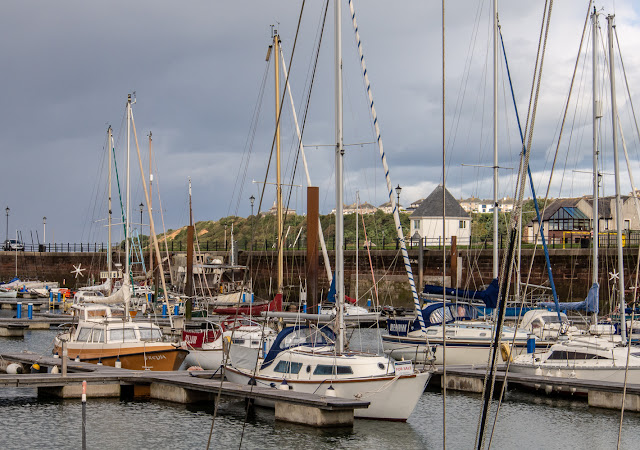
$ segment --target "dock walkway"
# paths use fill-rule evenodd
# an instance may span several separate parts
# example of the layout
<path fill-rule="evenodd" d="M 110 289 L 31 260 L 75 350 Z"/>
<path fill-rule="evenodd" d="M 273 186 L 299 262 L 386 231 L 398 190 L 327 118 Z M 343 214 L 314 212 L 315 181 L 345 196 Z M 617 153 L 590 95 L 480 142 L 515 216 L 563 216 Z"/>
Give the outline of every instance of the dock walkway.
<path fill-rule="evenodd" d="M 227 397 L 252 400 L 259 399 L 267 400 L 275 403 L 276 419 L 320 427 L 349 425 L 353 423 L 354 410 L 358 408 L 367 408 L 370 402 L 333 397 L 328 397 L 289 390 L 237 384 L 222 380 L 212 371 L 174 371 L 170 372 L 150 371 L 135 371 L 81 362 L 68 361 L 67 366 L 68 374 L 42 372 L 10 375 L 6 374 L 0 375 L 0 387 L 38 388 L 38 395 L 48 395 L 63 398 L 80 398 L 82 381 L 87 381 L 87 397 L 119 397 L 124 391 L 136 397 L 146 397 L 181 403 L 193 403 L 214 401 L 217 394 Z M 42 371 L 55 366 L 59 367 L 63 361 L 59 358 L 47 357 L 31 353 L 0 354 L 0 359 L 18 363 L 30 367 L 37 363 Z"/>

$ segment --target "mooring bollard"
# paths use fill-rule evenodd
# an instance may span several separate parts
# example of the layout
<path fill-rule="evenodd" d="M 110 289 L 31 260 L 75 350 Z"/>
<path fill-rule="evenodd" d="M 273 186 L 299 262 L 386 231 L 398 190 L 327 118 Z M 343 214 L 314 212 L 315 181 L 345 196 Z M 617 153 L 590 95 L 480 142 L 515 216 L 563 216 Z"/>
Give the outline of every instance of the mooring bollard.
<path fill-rule="evenodd" d="M 60 303 L 62 299 L 62 294 L 63 293 L 59 292 L 57 294 L 57 302 Z"/>
<path fill-rule="evenodd" d="M 371 308 L 371 304 L 372 304 L 370 297 L 367 301 L 367 307 L 370 308 Z"/>
<path fill-rule="evenodd" d="M 33 319 L 33 303 L 28 303 L 28 319 L 31 320 Z"/>
<path fill-rule="evenodd" d="M 179 304 L 176 304 L 174 307 L 174 316 L 178 316 L 179 314 Z"/>
<path fill-rule="evenodd" d="M 168 305 L 164 304 L 162 306 L 162 316 L 163 318 L 167 318 L 167 306 Z"/>
<path fill-rule="evenodd" d="M 17 319 L 21 319 L 22 317 L 22 302 L 17 302 L 17 308 L 16 317 Z"/>
<path fill-rule="evenodd" d="M 307 305 L 305 304 L 303 304 L 303 313 L 306 313 L 307 311 Z"/>
<path fill-rule="evenodd" d="M 86 396 L 86 392 L 87 382 L 83 380 L 82 387 L 82 450 L 86 450 L 86 401 L 87 397 Z"/>
<path fill-rule="evenodd" d="M 317 313 L 320 314 L 321 314 L 321 305 L 318 305 L 318 308 Z"/>

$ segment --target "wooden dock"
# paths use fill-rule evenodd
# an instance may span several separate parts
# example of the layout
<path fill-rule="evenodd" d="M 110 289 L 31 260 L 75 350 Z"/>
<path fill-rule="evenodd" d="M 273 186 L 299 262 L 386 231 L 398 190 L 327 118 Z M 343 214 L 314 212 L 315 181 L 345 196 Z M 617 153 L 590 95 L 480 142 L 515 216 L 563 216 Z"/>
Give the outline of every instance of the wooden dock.
<path fill-rule="evenodd" d="M 47 357 L 31 353 L 1 354 L 1 359 L 21 364 L 35 373 L 8 375 L 0 375 L 0 387 L 36 388 L 39 396 L 54 396 L 60 398 L 80 398 L 83 381 L 87 381 L 87 397 L 119 397 L 123 395 L 156 399 L 180 403 L 213 402 L 218 394 L 228 398 L 237 398 L 245 400 L 261 399 L 275 402 L 275 419 L 279 420 L 320 427 L 348 426 L 353 424 L 355 408 L 368 408 L 369 402 L 303 393 L 289 390 L 237 384 L 221 380 L 214 371 L 176 371 L 170 372 L 134 371 L 81 362 L 68 361 L 67 366 L 68 374 L 49 373 L 50 368 L 62 366 L 61 358 Z"/>

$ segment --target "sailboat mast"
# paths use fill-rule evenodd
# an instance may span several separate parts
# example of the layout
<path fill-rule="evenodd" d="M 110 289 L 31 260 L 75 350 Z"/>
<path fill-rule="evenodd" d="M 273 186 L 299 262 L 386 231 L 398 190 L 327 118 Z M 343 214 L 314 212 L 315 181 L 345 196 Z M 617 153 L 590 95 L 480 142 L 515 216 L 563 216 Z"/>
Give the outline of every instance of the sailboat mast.
<path fill-rule="evenodd" d="M 283 241 L 283 210 L 282 195 L 281 172 L 281 156 L 280 133 L 280 100 L 279 77 L 279 56 L 280 52 L 279 48 L 280 40 L 277 30 L 273 30 L 273 34 L 275 81 L 275 98 L 276 132 L 276 141 L 277 181 L 276 191 L 277 201 L 277 232 L 278 252 L 277 267 L 278 271 L 277 292 L 282 294 L 283 290 L 283 252 L 284 248 Z"/>
<path fill-rule="evenodd" d="M 112 158 L 113 138 L 111 125 L 108 128 L 108 160 L 109 164 L 108 175 L 108 240 L 107 263 L 109 294 L 111 293 L 112 271 L 112 237 L 111 233 L 112 219 Z"/>
<path fill-rule="evenodd" d="M 607 15 L 608 35 L 608 41 L 611 95 L 612 128 L 615 181 L 616 211 L 616 228 L 618 263 L 618 292 L 620 307 L 620 326 L 622 343 L 626 345 L 626 320 L 625 309 L 624 286 L 624 268 L 622 238 L 622 207 L 620 191 L 620 183 L 618 153 L 618 137 L 617 108 L 615 92 L 615 69 L 613 49 L 613 29 L 614 15 Z"/>
<path fill-rule="evenodd" d="M 344 154 L 343 141 L 342 80 L 342 57 L 340 1 L 334 0 L 335 69 L 335 140 L 336 144 L 335 151 L 336 194 L 335 253 L 336 299 L 338 332 L 337 341 L 337 353 L 344 353 L 344 333 L 345 329 L 343 312 L 344 300 L 344 265 L 343 236 L 344 232 L 343 213 L 344 208 L 343 201 L 343 158 Z"/>
<path fill-rule="evenodd" d="M 598 135 L 599 121 L 602 116 L 601 109 L 601 103 L 598 97 L 598 14 L 595 7 L 592 16 L 592 76 L 593 104 L 593 190 L 592 226 L 593 234 L 592 242 L 593 248 L 593 274 L 592 283 L 598 283 L 599 279 L 599 178 L 598 157 L 599 153 L 598 146 Z M 593 323 L 597 325 L 597 313 L 593 314 Z"/>
<path fill-rule="evenodd" d="M 355 233 L 355 277 L 355 296 L 356 302 L 359 298 L 358 291 L 359 277 L 358 279 L 359 267 L 358 262 L 359 250 L 359 228 L 358 223 L 359 217 L 359 191 L 356 191 L 356 213 L 355 220 L 356 224 Z"/>
<path fill-rule="evenodd" d="M 152 198 L 153 194 L 152 185 L 153 181 L 152 166 L 152 134 L 153 133 L 149 132 L 149 194 L 150 192 L 148 206 L 150 215 L 152 212 Z M 151 273 L 151 281 L 153 284 L 154 276 L 153 255 L 153 251 L 151 245 L 151 233 L 150 231 L 149 242 L 149 265 Z"/>
<path fill-rule="evenodd" d="M 498 74 L 498 19 L 497 0 L 493 0 L 493 5 L 493 163 L 493 198 L 494 202 L 493 213 L 493 278 L 498 278 L 499 264 L 498 246 L 499 242 L 498 232 L 499 218 L 498 195 L 498 86 L 498 82 L 497 78 Z"/>
<path fill-rule="evenodd" d="M 130 219 L 130 145 L 131 111 L 131 94 L 128 94 L 127 107 L 127 161 L 126 192 L 126 215 L 125 238 L 125 273 L 124 278 L 127 279 L 130 277 L 130 245 L 129 241 Z"/>

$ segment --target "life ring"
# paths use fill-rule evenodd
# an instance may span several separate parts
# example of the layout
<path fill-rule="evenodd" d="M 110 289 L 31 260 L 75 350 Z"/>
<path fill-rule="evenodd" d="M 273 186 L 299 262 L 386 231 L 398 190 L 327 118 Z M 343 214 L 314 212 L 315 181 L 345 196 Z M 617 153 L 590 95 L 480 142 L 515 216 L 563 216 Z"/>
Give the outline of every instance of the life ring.
<path fill-rule="evenodd" d="M 505 363 L 506 362 L 508 361 L 513 362 L 513 358 L 511 352 L 511 348 L 508 343 L 502 342 L 500 348 L 502 359 Z"/>

